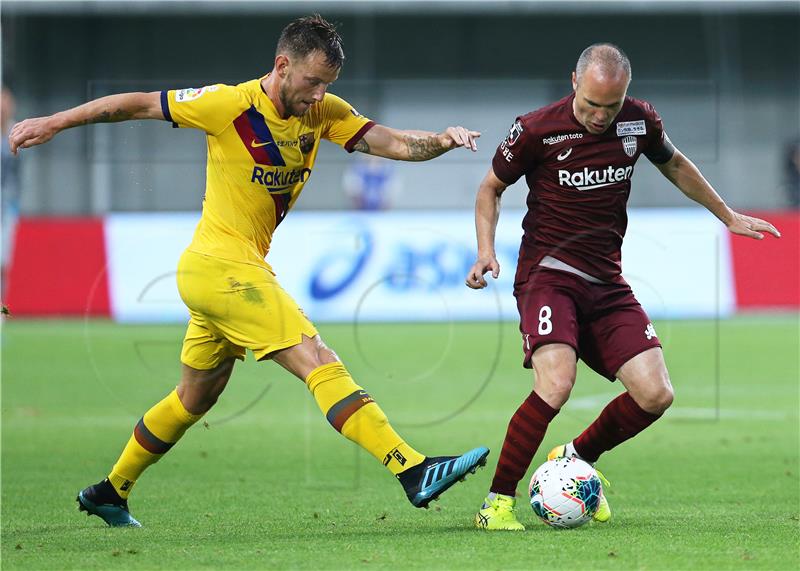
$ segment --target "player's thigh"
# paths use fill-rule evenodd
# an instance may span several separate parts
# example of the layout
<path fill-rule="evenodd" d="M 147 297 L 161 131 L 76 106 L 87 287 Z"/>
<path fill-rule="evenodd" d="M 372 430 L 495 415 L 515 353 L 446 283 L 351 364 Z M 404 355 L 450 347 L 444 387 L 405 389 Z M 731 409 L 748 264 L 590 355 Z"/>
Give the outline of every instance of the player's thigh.
<path fill-rule="evenodd" d="M 579 338 L 579 352 L 583 360 L 595 371 L 612 381 L 617 378 L 617 373 L 623 365 L 636 356 L 652 348 L 660 348 L 661 346 L 650 319 L 627 285 L 594 285 L 596 295 L 593 307 L 593 313 L 581 327 Z"/>
<path fill-rule="evenodd" d="M 318 334 L 317 330 L 294 300 L 280 285 L 273 275 L 267 269 L 240 264 L 232 269 L 232 274 L 221 295 L 224 313 L 214 318 L 214 324 L 232 343 L 250 349 L 258 360 L 263 360 L 282 350 L 307 343 L 317 345 Z"/>
<path fill-rule="evenodd" d="M 575 281 L 582 278 L 555 270 L 544 269 L 533 272 L 526 282 L 516 288 L 515 295 L 520 316 L 520 329 L 522 336 L 524 358 L 523 367 L 532 368 L 532 356 L 540 347 L 551 344 L 562 344 L 570 346 L 576 352 L 578 347 L 579 327 L 578 308 L 582 294 L 580 283 Z"/>
<path fill-rule="evenodd" d="M 673 402 L 673 390 L 661 347 L 654 347 L 636 355 L 623 364 L 615 374 L 637 404 L 646 411 L 655 414 L 662 414 Z"/>
<path fill-rule="evenodd" d="M 258 360 L 281 350 L 302 343 L 304 337 L 313 338 L 319 333 L 296 303 L 266 268 L 204 256 L 190 252 L 184 254 L 179 265 L 179 291 L 193 316 L 199 316 L 211 331 L 227 341 L 231 346 L 241 350 L 250 349 Z M 183 363 L 195 368 L 210 368 L 196 366 L 190 362 Z"/>

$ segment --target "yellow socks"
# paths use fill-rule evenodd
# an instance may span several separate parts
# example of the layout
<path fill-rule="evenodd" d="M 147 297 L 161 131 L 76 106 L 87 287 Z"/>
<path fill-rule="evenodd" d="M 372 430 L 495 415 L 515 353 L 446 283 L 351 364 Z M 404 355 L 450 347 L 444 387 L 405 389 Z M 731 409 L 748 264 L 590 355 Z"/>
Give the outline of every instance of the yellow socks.
<path fill-rule="evenodd" d="M 384 464 L 394 475 L 422 462 L 425 457 L 405 443 L 390 425 L 384 412 L 366 392 L 355 383 L 342 363 L 337 362 L 319 366 L 309 374 L 306 380 L 307 385 L 329 423 L 344 436 L 362 447 Z"/>
<path fill-rule="evenodd" d="M 160 459 L 183 435 L 187 429 L 200 419 L 203 415 L 193 415 L 184 408 L 175 389 L 169 395 L 150 409 L 137 424 L 129 441 L 108 477 L 109 481 L 123 499 L 127 498 L 135 482 L 146 468 Z"/>
<path fill-rule="evenodd" d="M 331 425 L 347 438 L 357 443 L 384 464 L 394 475 L 423 462 L 425 457 L 409 446 L 393 429 L 383 411 L 365 391 L 355 383 L 343 365 L 338 362 L 318 367 L 309 374 L 306 380 L 307 385 Z M 131 437 L 108 477 L 109 481 L 123 499 L 127 498 L 135 482 L 146 468 L 160 459 L 183 435 L 187 429 L 203 416 L 190 414 L 182 405 L 176 391 L 172 391 L 168 396 L 149 410 L 137 424 Z"/>

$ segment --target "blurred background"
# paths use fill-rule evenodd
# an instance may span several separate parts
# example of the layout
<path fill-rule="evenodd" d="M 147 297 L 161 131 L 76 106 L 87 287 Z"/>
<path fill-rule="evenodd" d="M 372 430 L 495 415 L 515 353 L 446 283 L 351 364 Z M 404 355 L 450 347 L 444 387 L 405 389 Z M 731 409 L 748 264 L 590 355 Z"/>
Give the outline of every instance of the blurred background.
<path fill-rule="evenodd" d="M 779 1 L 693 2 L 652 0 L 648 2 L 312 1 L 279 2 L 33 1 L 2 1 L 3 131 L 7 132 L 14 120 L 52 113 L 110 93 L 190 87 L 220 82 L 237 84 L 270 71 L 277 37 L 289 20 L 315 11 L 340 24 L 347 58 L 339 80 L 331 89 L 375 121 L 400 128 L 439 130 L 458 123 L 483 132 L 478 153 L 457 151 L 423 164 L 394 163 L 345 153 L 335 145 L 323 144 L 314 173 L 295 209 L 300 210 L 390 210 L 410 217 L 439 212 L 463 212 L 465 248 L 474 247 L 469 218 L 477 186 L 514 118 L 570 93 L 570 73 L 581 50 L 592 42 L 611 41 L 621 46 L 631 58 L 634 78 L 628 94 L 650 101 L 659 110 L 672 141 L 694 161 L 734 209 L 779 212 L 795 228 L 800 188 L 800 3 Z M 167 122 L 100 124 L 69 131 L 12 161 L 3 150 L 4 238 L 7 259 L 13 255 L 13 216 L 102 218 L 108 241 L 107 220 L 123 213 L 157 213 L 155 227 L 173 224 L 164 213 L 190 213 L 185 245 L 202 204 L 205 170 L 205 140 L 200 132 L 171 129 Z M 630 203 L 633 208 L 687 208 L 694 206 L 643 158 L 636 169 Z M 790 233 L 779 256 L 788 257 L 789 294 L 797 289 L 796 237 Z M 523 208 L 527 190 L 522 181 L 504 195 L 504 208 Z M 509 264 L 519 236 L 518 214 L 510 215 Z M 736 288 L 732 286 L 727 303 L 735 306 Z M 717 255 L 729 246 L 715 244 Z M 64 243 L 57 234 L 53 247 Z"/>

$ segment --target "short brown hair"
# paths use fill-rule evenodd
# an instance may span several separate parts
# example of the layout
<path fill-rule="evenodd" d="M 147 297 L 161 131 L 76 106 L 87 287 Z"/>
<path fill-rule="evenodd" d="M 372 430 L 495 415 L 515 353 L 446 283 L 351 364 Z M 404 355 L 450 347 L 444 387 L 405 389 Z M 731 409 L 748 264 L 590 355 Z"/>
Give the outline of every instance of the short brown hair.
<path fill-rule="evenodd" d="M 296 19 L 284 28 L 277 45 L 276 54 L 287 54 L 301 58 L 304 58 L 314 51 L 320 51 L 325 55 L 326 63 L 331 67 L 337 69 L 341 68 L 345 58 L 342 46 L 342 40 L 333 24 L 327 21 L 318 14 Z"/>

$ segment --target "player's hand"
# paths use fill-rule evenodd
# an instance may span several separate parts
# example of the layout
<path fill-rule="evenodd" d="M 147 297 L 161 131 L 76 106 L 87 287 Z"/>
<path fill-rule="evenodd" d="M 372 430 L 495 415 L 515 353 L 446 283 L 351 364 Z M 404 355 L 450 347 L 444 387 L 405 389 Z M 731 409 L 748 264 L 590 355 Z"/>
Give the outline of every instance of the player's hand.
<path fill-rule="evenodd" d="M 484 278 L 484 274 L 489 271 L 494 279 L 499 278 L 500 266 L 495 255 L 484 257 L 479 257 L 475 263 L 471 268 L 466 278 L 465 282 L 466 286 L 472 289 L 484 289 L 488 284 Z"/>
<path fill-rule="evenodd" d="M 728 230 L 734 234 L 741 235 L 760 240 L 764 238 L 763 232 L 767 232 L 778 238 L 782 237 L 780 233 L 771 223 L 761 219 L 733 212 L 733 219 L 727 225 Z"/>
<path fill-rule="evenodd" d="M 482 136 L 480 132 L 469 130 L 461 126 L 447 127 L 444 133 L 439 134 L 440 141 L 445 148 L 450 149 L 464 147 L 475 152 L 477 149 L 476 139 Z"/>
<path fill-rule="evenodd" d="M 39 117 L 24 120 L 14 125 L 11 130 L 9 136 L 9 144 L 11 152 L 16 156 L 18 153 L 18 149 L 27 148 L 45 143 L 52 139 L 60 130 L 54 124 L 52 117 Z"/>

